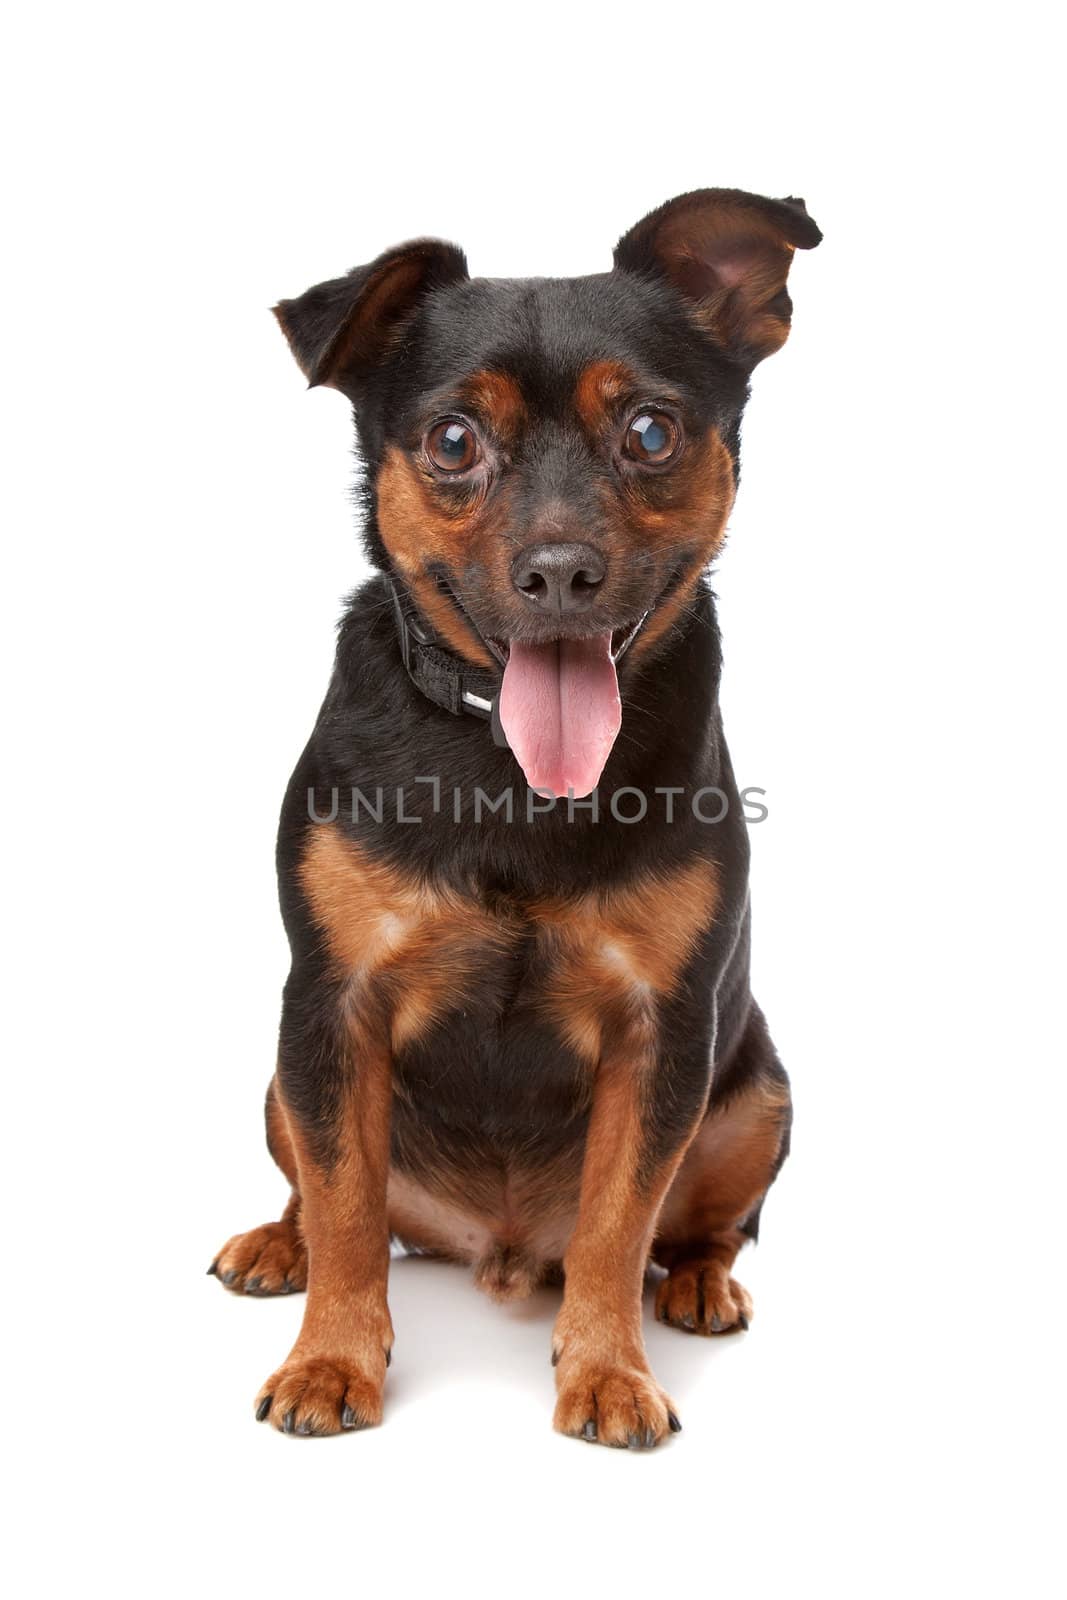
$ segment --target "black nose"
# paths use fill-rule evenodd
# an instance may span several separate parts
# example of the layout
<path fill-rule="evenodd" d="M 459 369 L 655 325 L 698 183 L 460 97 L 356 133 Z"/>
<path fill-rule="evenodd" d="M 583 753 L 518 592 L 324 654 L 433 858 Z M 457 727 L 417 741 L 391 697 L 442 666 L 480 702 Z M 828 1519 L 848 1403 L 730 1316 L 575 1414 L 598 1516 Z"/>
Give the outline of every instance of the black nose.
<path fill-rule="evenodd" d="M 513 583 L 523 598 L 542 611 L 560 614 L 585 610 L 593 603 L 606 571 L 604 559 L 594 547 L 585 543 L 551 542 L 528 547 L 520 552 L 513 562 L 511 570 Z"/>

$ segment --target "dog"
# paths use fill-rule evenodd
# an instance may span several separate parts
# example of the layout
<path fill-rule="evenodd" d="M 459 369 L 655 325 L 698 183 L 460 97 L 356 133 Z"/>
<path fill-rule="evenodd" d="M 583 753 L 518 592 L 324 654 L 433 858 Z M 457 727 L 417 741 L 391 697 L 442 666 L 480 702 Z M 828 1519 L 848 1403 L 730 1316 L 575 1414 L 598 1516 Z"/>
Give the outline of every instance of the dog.
<path fill-rule="evenodd" d="M 790 1086 L 749 985 L 748 837 L 719 714 L 720 643 L 707 569 L 721 548 L 738 481 L 740 425 L 754 366 L 786 341 L 792 309 L 786 283 L 794 253 L 821 241 L 803 201 L 711 188 L 671 199 L 622 236 L 610 271 L 572 279 L 474 279 L 455 244 L 418 239 L 274 308 L 307 384 L 335 387 L 352 403 L 362 461 L 366 549 L 377 574 L 346 603 L 329 691 L 283 802 L 277 860 L 281 908 L 292 954 L 266 1111 L 267 1147 L 292 1188 L 282 1219 L 230 1239 L 208 1269 L 231 1291 L 256 1296 L 308 1291 L 301 1331 L 289 1356 L 258 1392 L 254 1415 L 295 1436 L 325 1435 L 379 1424 L 394 1335 L 386 1297 L 391 1246 L 471 1265 L 477 1285 L 500 1301 L 563 1283 L 552 1343 L 558 1431 L 613 1446 L 647 1450 L 681 1429 L 676 1405 L 652 1377 L 642 1338 L 642 1292 L 650 1264 L 660 1267 L 656 1317 L 691 1334 L 723 1336 L 748 1327 L 753 1302 L 731 1273 L 789 1148 Z"/>

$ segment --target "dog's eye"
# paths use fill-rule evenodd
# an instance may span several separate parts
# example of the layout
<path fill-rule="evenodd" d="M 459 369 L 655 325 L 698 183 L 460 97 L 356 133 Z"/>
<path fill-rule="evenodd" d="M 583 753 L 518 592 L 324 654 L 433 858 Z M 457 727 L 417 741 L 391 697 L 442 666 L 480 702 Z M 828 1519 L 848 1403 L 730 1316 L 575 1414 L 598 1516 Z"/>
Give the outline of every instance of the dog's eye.
<path fill-rule="evenodd" d="M 657 464 L 669 460 L 677 451 L 680 441 L 680 429 L 673 419 L 663 412 L 651 411 L 634 416 L 627 429 L 625 444 L 626 454 L 636 461 Z"/>
<path fill-rule="evenodd" d="M 448 420 L 436 424 L 426 436 L 425 445 L 426 452 L 436 467 L 445 472 L 452 473 L 462 472 L 470 468 L 478 458 L 479 451 L 477 438 L 469 426 L 457 420 Z"/>

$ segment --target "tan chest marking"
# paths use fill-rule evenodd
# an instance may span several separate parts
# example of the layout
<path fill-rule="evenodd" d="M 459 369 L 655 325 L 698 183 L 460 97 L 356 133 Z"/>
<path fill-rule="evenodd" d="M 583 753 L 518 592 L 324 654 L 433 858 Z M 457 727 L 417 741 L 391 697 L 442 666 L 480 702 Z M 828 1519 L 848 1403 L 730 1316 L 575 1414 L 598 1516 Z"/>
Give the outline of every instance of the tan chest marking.
<path fill-rule="evenodd" d="M 601 1059 L 605 1025 L 609 1021 L 636 1045 L 648 1041 L 655 1022 L 657 1001 L 673 993 L 703 931 L 713 924 L 718 898 L 718 877 L 714 863 L 699 859 L 670 874 L 651 875 L 626 886 L 575 898 L 543 900 L 530 908 L 530 914 L 550 950 L 551 970 L 543 1001 L 550 1018 L 574 1050 L 594 1064 Z"/>
<path fill-rule="evenodd" d="M 365 994 L 370 984 L 385 1000 L 390 1042 L 394 1051 L 415 1038 L 454 1007 L 470 980 L 471 973 L 512 948 L 520 932 L 516 924 L 499 915 L 493 915 L 463 894 L 402 873 L 348 841 L 332 826 L 317 826 L 311 831 L 299 874 L 314 920 L 324 935 L 337 975 L 348 979 L 354 991 Z"/>
<path fill-rule="evenodd" d="M 531 903 L 513 917 L 491 912 L 458 891 L 408 876 L 356 846 L 332 826 L 316 826 L 310 833 L 299 874 L 314 919 L 323 934 L 337 975 L 349 981 L 353 993 L 384 998 L 389 1041 L 394 1051 L 418 1037 L 457 1005 L 475 973 L 482 974 L 513 951 L 525 927 L 532 924 L 548 961 L 541 1001 L 544 1010 L 564 1040 L 587 1062 L 598 1063 L 607 1027 L 628 1037 L 632 1049 L 651 1042 L 658 1001 L 673 993 L 703 931 L 713 923 L 718 899 L 718 878 L 714 863 L 698 859 L 669 874 L 650 875 L 634 883 L 578 897 L 555 897 Z"/>

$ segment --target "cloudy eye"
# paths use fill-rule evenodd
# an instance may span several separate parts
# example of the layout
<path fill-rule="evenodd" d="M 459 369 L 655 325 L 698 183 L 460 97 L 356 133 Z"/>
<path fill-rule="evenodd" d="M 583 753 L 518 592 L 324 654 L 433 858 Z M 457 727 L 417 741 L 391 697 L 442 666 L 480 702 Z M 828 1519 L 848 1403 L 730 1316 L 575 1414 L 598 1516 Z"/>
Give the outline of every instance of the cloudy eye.
<path fill-rule="evenodd" d="M 451 419 L 436 424 L 428 433 L 425 440 L 425 450 L 430 459 L 437 468 L 446 473 L 457 473 L 467 470 L 475 463 L 479 454 L 478 441 L 472 429 L 461 421 Z"/>
<path fill-rule="evenodd" d="M 677 451 L 680 441 L 680 429 L 673 419 L 665 413 L 653 411 L 638 414 L 628 425 L 625 443 L 626 455 L 638 462 L 658 464 L 669 460 Z"/>

